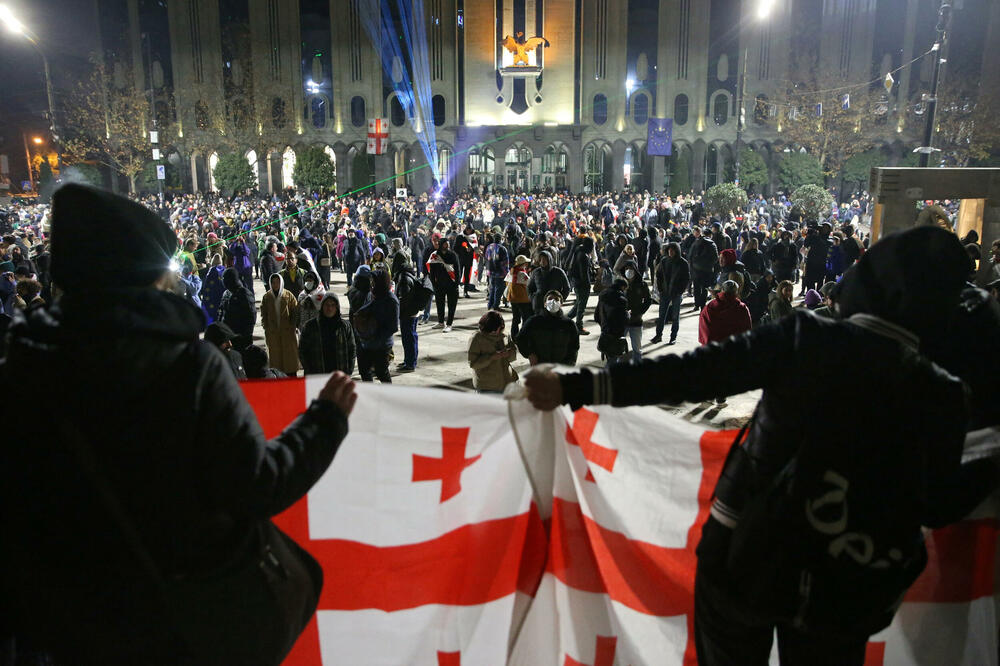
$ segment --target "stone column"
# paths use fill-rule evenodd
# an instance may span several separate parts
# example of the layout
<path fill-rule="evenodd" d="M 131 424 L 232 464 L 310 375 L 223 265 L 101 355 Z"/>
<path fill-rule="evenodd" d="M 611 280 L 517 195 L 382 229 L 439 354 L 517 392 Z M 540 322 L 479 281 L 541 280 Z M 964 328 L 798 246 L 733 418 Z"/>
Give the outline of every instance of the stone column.
<path fill-rule="evenodd" d="M 692 144 L 691 177 L 691 187 L 697 193 L 705 188 L 705 160 L 707 147 L 704 142 L 699 141 Z"/>
<path fill-rule="evenodd" d="M 664 181 L 666 170 L 666 165 L 665 161 L 667 157 L 658 155 L 656 156 L 648 156 L 648 160 L 650 165 L 650 193 L 657 193 L 663 191 L 664 187 Z"/>
<path fill-rule="evenodd" d="M 197 155 L 193 153 L 190 157 L 190 166 L 192 189 L 193 194 L 201 191 L 198 177 L 197 166 Z"/>
<path fill-rule="evenodd" d="M 578 193 L 583 191 L 584 183 L 584 172 L 583 150 L 581 146 L 577 145 L 568 146 L 569 154 L 569 160 L 567 166 L 567 185 L 571 192 Z"/>

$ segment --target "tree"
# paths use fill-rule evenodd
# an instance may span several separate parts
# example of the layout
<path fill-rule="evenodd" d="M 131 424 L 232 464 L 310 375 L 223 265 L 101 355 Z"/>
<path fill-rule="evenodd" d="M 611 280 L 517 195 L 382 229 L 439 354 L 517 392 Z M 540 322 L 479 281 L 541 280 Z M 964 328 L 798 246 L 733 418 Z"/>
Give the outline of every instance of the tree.
<path fill-rule="evenodd" d="M 680 151 L 679 155 L 676 151 L 672 157 L 673 165 L 670 181 L 670 193 L 672 197 L 676 197 L 691 190 L 690 173 L 690 151 Z"/>
<path fill-rule="evenodd" d="M 224 193 L 233 194 L 256 188 L 256 183 L 253 172 L 247 160 L 240 153 L 228 153 L 220 156 L 213 173 L 217 187 Z"/>
<path fill-rule="evenodd" d="M 358 152 L 353 159 L 352 168 L 352 186 L 354 191 L 371 186 L 374 181 L 370 156 L 366 153 L 362 152 Z"/>
<path fill-rule="evenodd" d="M 740 184 L 748 190 L 753 190 L 757 187 L 767 185 L 769 178 L 767 166 L 762 156 L 748 147 L 744 147 L 740 154 Z"/>
<path fill-rule="evenodd" d="M 147 192 L 154 192 L 158 191 L 158 181 L 155 162 L 150 161 L 145 164 L 141 174 L 137 180 L 137 183 L 140 189 Z M 166 180 L 162 181 L 164 189 L 171 189 L 175 190 L 181 188 L 181 179 L 178 171 L 170 162 L 164 162 Z"/>
<path fill-rule="evenodd" d="M 807 153 L 789 152 L 781 155 L 778 165 L 777 179 L 780 187 L 786 191 L 792 191 L 806 184 L 811 184 L 820 186 L 824 185 L 824 176 L 822 168 L 816 157 Z"/>
<path fill-rule="evenodd" d="M 131 191 L 135 191 L 136 179 L 150 155 L 151 149 L 145 121 L 150 111 L 146 92 L 135 89 L 129 67 L 123 63 L 116 63 L 117 76 L 109 76 L 107 67 L 99 56 L 92 55 L 90 72 L 78 82 L 66 97 L 66 106 L 71 112 L 65 114 L 64 131 L 64 153 L 70 160 L 81 161 L 93 159 L 128 178 Z"/>
<path fill-rule="evenodd" d="M 50 164 L 47 160 L 42 160 L 40 165 L 39 172 L 37 190 L 40 191 L 47 188 L 52 182 L 54 177 L 53 175 L 53 171 Z"/>
<path fill-rule="evenodd" d="M 703 201 L 708 212 L 726 218 L 731 214 L 740 211 L 748 202 L 747 194 L 742 188 L 734 183 L 720 183 L 709 188 L 705 194 Z"/>
<path fill-rule="evenodd" d="M 831 210 L 833 199 L 832 195 L 821 186 L 813 184 L 807 184 L 795 190 L 791 195 L 790 200 L 794 207 L 801 209 L 806 220 L 817 222 L 826 216 Z"/>
<path fill-rule="evenodd" d="M 320 192 L 333 189 L 336 184 L 336 176 L 335 167 L 329 156 L 324 149 L 317 146 L 312 146 L 297 154 L 296 161 L 293 171 L 293 180 L 297 186 L 307 192 Z"/>
<path fill-rule="evenodd" d="M 72 165 L 65 165 L 63 169 L 63 180 L 85 184 L 97 187 L 102 187 L 104 182 L 103 176 L 98 168 L 91 164 L 81 163 Z"/>
<path fill-rule="evenodd" d="M 948 72 L 941 87 L 936 117 L 937 123 L 934 145 L 942 151 L 932 154 L 929 163 L 933 167 L 942 162 L 949 166 L 969 166 L 971 162 L 985 161 L 1000 150 L 1000 120 L 996 111 L 1000 106 L 1000 92 L 994 87 L 981 85 L 980 77 L 959 69 Z M 911 106 L 912 122 L 924 127 L 926 108 L 921 103 Z"/>

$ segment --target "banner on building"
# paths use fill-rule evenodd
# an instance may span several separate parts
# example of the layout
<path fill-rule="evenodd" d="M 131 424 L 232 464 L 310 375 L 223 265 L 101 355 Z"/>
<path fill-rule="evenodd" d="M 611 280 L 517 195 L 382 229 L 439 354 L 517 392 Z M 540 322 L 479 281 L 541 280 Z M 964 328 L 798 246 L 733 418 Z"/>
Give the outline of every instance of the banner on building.
<path fill-rule="evenodd" d="M 362 385 L 348 435 L 329 470 L 305 498 L 275 520 L 322 563 L 326 578 L 317 613 L 285 663 L 291 666 L 398 664 L 437 666 L 565 666 L 569 664 L 696 664 L 692 615 L 696 549 L 711 493 L 735 433 L 706 431 L 656 408 L 559 410 L 543 415 L 522 401 L 422 388 Z M 996 520 L 980 516 L 928 535 L 929 568 L 911 589 L 892 626 L 871 639 L 866 664 L 997 664 L 997 617 L 994 609 L 993 568 L 998 533 Z M 325 377 L 243 383 L 243 388 L 268 437 L 276 436 L 318 394 Z"/>
<path fill-rule="evenodd" d="M 389 128 L 387 120 L 383 118 L 369 119 L 368 125 L 367 140 L 367 154 L 381 155 L 386 152 L 388 148 L 389 136 Z"/>
<path fill-rule="evenodd" d="M 650 118 L 648 122 L 647 147 L 647 155 L 652 156 L 656 156 L 660 155 L 667 156 L 671 155 L 672 147 L 672 127 L 673 121 L 669 118 Z"/>

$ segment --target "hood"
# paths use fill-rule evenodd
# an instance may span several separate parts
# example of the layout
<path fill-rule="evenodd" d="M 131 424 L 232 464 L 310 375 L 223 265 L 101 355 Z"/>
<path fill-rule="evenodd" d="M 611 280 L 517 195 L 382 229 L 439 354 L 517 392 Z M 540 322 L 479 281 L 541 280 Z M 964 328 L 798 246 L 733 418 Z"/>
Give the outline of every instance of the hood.
<path fill-rule="evenodd" d="M 222 275 L 222 282 L 226 289 L 232 292 L 237 291 L 242 284 L 239 277 L 238 271 L 234 268 L 226 268 Z"/>
<path fill-rule="evenodd" d="M 342 320 L 339 298 L 334 292 L 328 291 L 323 294 L 319 302 L 320 318 L 323 319 L 331 319 Z M 324 317 L 322 314 L 322 307 L 326 300 L 332 300 L 337 306 L 337 313 L 335 317 Z"/>
<path fill-rule="evenodd" d="M 303 284 L 311 279 L 315 285 L 312 291 L 322 291 L 323 287 L 320 279 L 316 272 L 310 270 L 306 272 L 303 280 Z"/>
<path fill-rule="evenodd" d="M 266 292 L 272 292 L 273 290 L 271 283 L 276 276 L 280 282 L 280 286 L 278 291 L 279 295 L 284 290 L 285 286 L 284 280 L 280 273 L 273 273 L 268 279 L 266 283 Z"/>
<path fill-rule="evenodd" d="M 847 318 L 856 313 L 865 313 L 881 317 L 910 331 L 923 340 L 942 334 L 951 315 L 958 304 L 960 295 L 972 266 L 969 257 L 955 235 L 937 227 L 923 226 L 890 235 L 875 243 L 844 276 L 838 297 L 838 306 L 843 317 Z"/>

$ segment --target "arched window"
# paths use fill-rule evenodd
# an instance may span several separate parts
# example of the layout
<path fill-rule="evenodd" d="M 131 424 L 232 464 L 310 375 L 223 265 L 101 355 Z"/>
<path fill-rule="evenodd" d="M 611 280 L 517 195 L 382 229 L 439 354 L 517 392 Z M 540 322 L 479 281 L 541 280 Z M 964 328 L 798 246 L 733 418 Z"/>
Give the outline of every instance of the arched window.
<path fill-rule="evenodd" d="M 446 120 L 446 109 L 445 100 L 442 95 L 434 95 L 432 98 L 432 112 L 434 125 L 439 127 L 444 125 Z"/>
<path fill-rule="evenodd" d="M 593 122 L 597 125 L 602 125 L 606 123 L 608 115 L 607 99 L 604 94 L 598 93 L 600 94 L 595 95 L 593 105 Z"/>
<path fill-rule="evenodd" d="M 315 128 L 320 129 L 325 128 L 327 119 L 326 100 L 322 97 L 313 97 L 311 103 L 311 107 L 312 123 Z"/>
<path fill-rule="evenodd" d="M 675 125 L 683 125 L 687 122 L 689 113 L 689 100 L 687 94 L 680 94 L 675 97 L 673 121 Z"/>
<path fill-rule="evenodd" d="M 438 150 L 438 175 L 443 184 L 444 183 L 448 182 L 451 167 L 452 151 L 451 149 L 445 146 L 440 146 Z"/>
<path fill-rule="evenodd" d="M 294 187 L 294 183 L 293 174 L 296 162 L 296 155 L 293 149 L 289 145 L 282 154 L 282 184 L 283 188 Z"/>
<path fill-rule="evenodd" d="M 511 146 L 507 151 L 505 157 L 505 164 L 510 165 L 526 165 L 531 163 L 531 153 L 526 147 L 520 146 Z"/>
<path fill-rule="evenodd" d="M 354 127 L 364 127 L 366 124 L 366 106 L 365 99 L 360 96 L 354 96 L 351 101 L 351 122 Z"/>
<path fill-rule="evenodd" d="M 725 125 L 728 120 L 729 112 L 729 100 L 726 94 L 720 94 L 715 97 L 713 104 L 713 119 L 716 125 Z"/>
<path fill-rule="evenodd" d="M 278 129 L 283 129 L 287 123 L 285 104 L 283 99 L 277 97 L 272 100 L 271 114 L 273 126 Z"/>
<path fill-rule="evenodd" d="M 640 125 L 644 125 L 648 122 L 649 100 L 648 96 L 644 94 L 639 94 L 633 99 L 634 115 L 635 122 Z"/>
<path fill-rule="evenodd" d="M 488 147 L 483 147 L 485 148 L 472 150 L 469 155 L 469 169 L 470 173 L 479 174 L 493 174 L 495 166 L 495 157 L 492 149 Z"/>
<path fill-rule="evenodd" d="M 406 119 L 404 110 L 402 105 L 400 102 L 398 95 L 394 95 L 391 100 L 390 105 L 390 121 L 393 126 L 400 127 L 405 123 Z"/>

